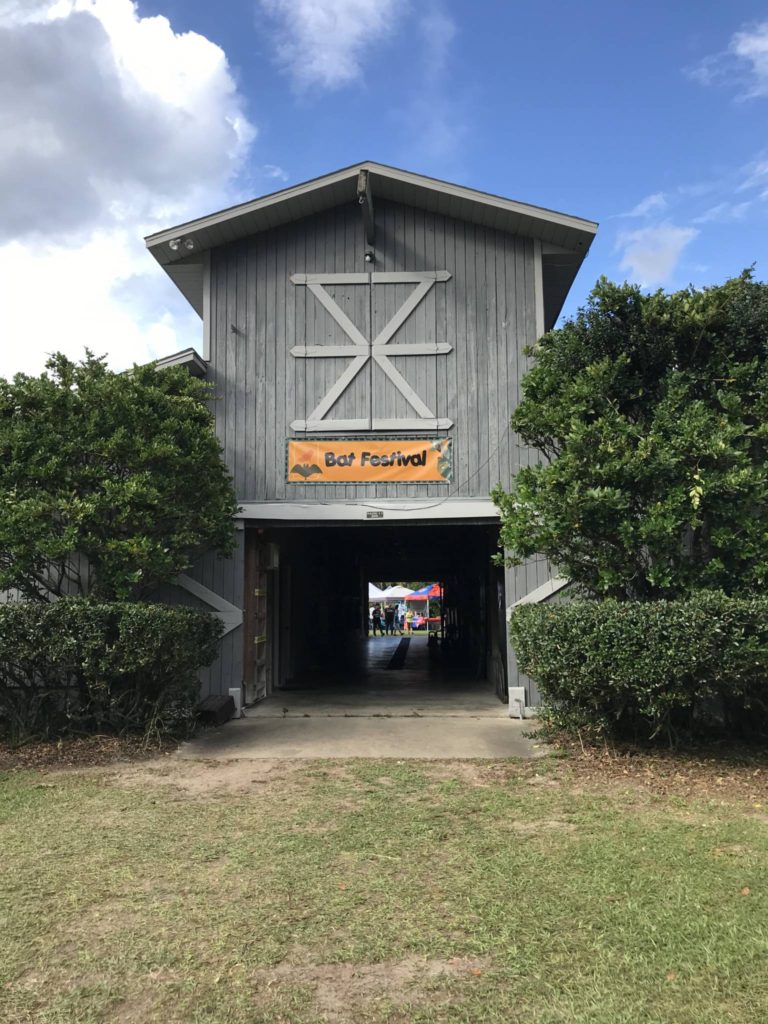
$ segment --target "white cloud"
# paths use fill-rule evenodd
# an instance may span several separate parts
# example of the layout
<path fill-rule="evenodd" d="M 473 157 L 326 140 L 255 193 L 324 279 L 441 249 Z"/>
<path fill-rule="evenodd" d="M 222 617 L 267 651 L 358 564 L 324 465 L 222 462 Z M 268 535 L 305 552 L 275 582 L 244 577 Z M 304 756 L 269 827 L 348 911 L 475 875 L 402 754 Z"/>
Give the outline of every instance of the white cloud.
<path fill-rule="evenodd" d="M 660 212 L 666 209 L 668 204 L 664 193 L 659 192 L 650 195 L 641 200 L 635 207 L 623 216 L 628 217 L 644 217 L 655 212 Z"/>
<path fill-rule="evenodd" d="M 423 70 L 426 81 L 432 83 L 438 83 L 442 78 L 446 70 L 451 46 L 457 33 L 457 28 L 455 22 L 444 10 L 437 6 L 433 6 L 419 21 L 419 30 L 424 43 L 424 57 Z"/>
<path fill-rule="evenodd" d="M 275 45 L 279 63 L 292 77 L 296 86 L 302 90 L 315 85 L 327 90 L 335 90 L 361 78 L 363 58 L 372 45 L 384 39 L 391 33 L 404 6 L 404 0 L 261 0 L 261 7 L 277 24 Z"/>
<path fill-rule="evenodd" d="M 693 218 L 693 224 L 701 224 L 714 222 L 721 223 L 743 220 L 752 203 L 749 201 L 738 203 L 734 203 L 727 201 L 723 201 L 713 206 L 706 210 L 701 214 Z"/>
<path fill-rule="evenodd" d="M 115 292 L 130 282 L 141 288 L 146 260 L 151 264 L 147 271 L 162 281 L 162 273 L 145 252 L 138 252 L 134 234 L 126 229 L 97 232 L 84 244 L 74 247 L 57 244 L 11 242 L 0 248 L 0 273 L 6 297 L 0 315 L 3 338 L 10 342 L 3 345 L 1 360 L 4 376 L 19 371 L 34 373 L 41 371 L 47 354 L 58 350 L 79 358 L 86 346 L 99 355 L 108 355 L 110 364 L 117 369 L 167 354 L 180 347 L 179 336 L 186 337 L 188 345 L 199 336 L 199 318 L 179 304 L 175 313 L 163 308 L 162 300 L 147 310 L 140 301 L 120 301 Z"/>
<path fill-rule="evenodd" d="M 741 31 L 736 33 L 730 42 L 729 51 L 741 64 L 748 77 L 748 96 L 768 96 L 768 20 L 758 25 L 751 31 Z"/>
<path fill-rule="evenodd" d="M 287 182 L 289 178 L 288 174 L 281 166 L 270 164 L 264 164 L 257 172 L 267 179 L 276 180 L 283 182 Z"/>
<path fill-rule="evenodd" d="M 678 186 L 676 190 L 677 194 L 687 199 L 698 199 L 704 196 L 717 192 L 722 186 L 722 180 L 712 179 L 713 180 L 702 181 L 685 184 Z"/>
<path fill-rule="evenodd" d="M 764 21 L 749 28 L 738 31 L 732 36 L 726 49 L 722 52 L 706 56 L 694 66 L 685 69 L 686 76 L 704 86 L 723 84 L 739 87 L 741 99 L 768 96 L 768 21 Z"/>
<path fill-rule="evenodd" d="M 231 184 L 254 136 L 221 48 L 196 33 L 176 34 L 164 17 L 141 18 L 131 0 L 60 0 L 56 2 L 5 0 L 0 21 L 0 62 L 4 70 L 0 87 L 0 189 L 7 200 L 0 211 L 0 271 L 5 299 L 0 306 L 0 373 L 39 372 L 46 352 L 57 349 L 79 356 L 84 346 L 109 355 L 112 365 L 122 366 L 196 342 L 199 333 L 185 303 L 164 286 L 162 273 L 143 248 L 142 235 L 231 201 Z"/>
<path fill-rule="evenodd" d="M 711 85 L 723 77 L 723 60 L 725 55 L 719 54 L 717 55 L 710 55 L 703 58 L 696 64 L 682 69 L 685 76 L 699 83 L 700 85 L 707 86 Z"/>
<path fill-rule="evenodd" d="M 652 287 L 666 284 L 674 273 L 684 249 L 699 233 L 698 229 L 681 227 L 668 223 L 665 223 L 619 234 L 616 247 L 623 250 L 620 268 L 627 272 L 630 280 L 645 287 Z"/>
<path fill-rule="evenodd" d="M 7 28 L 13 26 L 46 20 L 55 16 L 54 8 L 62 6 L 52 0 L 0 0 L 0 24 Z"/>
<path fill-rule="evenodd" d="M 434 0 L 420 16 L 416 23 L 420 50 L 417 65 L 420 72 L 419 79 L 406 105 L 392 112 L 398 128 L 405 127 L 407 134 L 407 163 L 422 161 L 434 171 L 435 165 L 452 167 L 453 160 L 467 132 L 467 109 L 469 96 L 466 91 L 458 92 L 450 79 L 450 60 L 454 41 L 458 30 L 455 22 L 440 4 Z M 452 169 L 441 172 L 447 174 L 456 172 Z"/>
<path fill-rule="evenodd" d="M 755 190 L 761 191 L 761 198 L 765 198 L 767 194 L 765 190 L 768 185 L 768 160 L 764 153 L 758 156 L 748 165 L 742 169 L 742 175 L 743 179 L 736 190 L 740 192 Z"/>

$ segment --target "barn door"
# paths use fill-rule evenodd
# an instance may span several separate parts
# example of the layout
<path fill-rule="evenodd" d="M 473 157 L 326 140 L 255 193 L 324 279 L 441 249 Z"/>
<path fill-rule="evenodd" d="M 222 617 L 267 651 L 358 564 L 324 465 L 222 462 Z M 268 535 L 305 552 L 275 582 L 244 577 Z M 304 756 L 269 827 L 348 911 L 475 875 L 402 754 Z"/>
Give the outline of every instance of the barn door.
<path fill-rule="evenodd" d="M 248 531 L 246 538 L 246 566 L 244 679 L 246 705 L 265 698 L 272 691 L 276 648 L 276 629 L 275 616 L 277 575 L 275 571 L 276 557 L 273 545 L 260 539 L 253 531 Z"/>
<path fill-rule="evenodd" d="M 253 695 L 252 699 L 257 701 L 263 699 L 269 691 L 270 675 L 270 647 L 268 627 L 269 587 L 269 572 L 263 569 L 258 569 L 255 574 L 254 583 L 254 616 L 253 620 L 254 668 L 252 684 Z"/>
<path fill-rule="evenodd" d="M 291 349 L 291 355 L 298 361 L 303 378 L 305 418 L 293 420 L 290 427 L 297 432 L 366 432 L 371 429 L 370 328 L 371 281 L 370 273 L 342 273 L 292 274 L 290 280 L 294 285 L 307 291 L 302 306 L 306 316 L 304 324 L 297 325 L 297 333 L 303 329 L 305 343 Z"/>
<path fill-rule="evenodd" d="M 432 430 L 450 428 L 452 421 L 439 415 L 439 404 L 443 397 L 437 382 L 442 358 L 452 351 L 452 346 L 437 334 L 436 297 L 451 276 L 446 270 L 409 272 L 372 272 L 371 318 L 372 426 L 374 430 Z"/>
<path fill-rule="evenodd" d="M 396 430 L 447 429 L 453 421 L 438 416 L 438 359 L 452 351 L 452 346 L 437 339 L 434 288 L 450 279 L 449 271 L 292 274 L 290 279 L 294 286 L 305 287 L 311 298 L 306 301 L 305 343 L 291 348 L 291 355 L 303 365 L 306 418 L 293 420 L 290 427 L 297 432 L 358 432 Z"/>

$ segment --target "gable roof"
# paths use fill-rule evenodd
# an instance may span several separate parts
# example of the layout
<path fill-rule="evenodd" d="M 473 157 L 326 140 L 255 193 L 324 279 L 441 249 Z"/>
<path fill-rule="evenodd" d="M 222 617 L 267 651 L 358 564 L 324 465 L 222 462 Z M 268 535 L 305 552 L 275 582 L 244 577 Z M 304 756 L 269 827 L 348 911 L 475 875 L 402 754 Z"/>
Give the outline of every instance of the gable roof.
<path fill-rule="evenodd" d="M 543 242 L 545 303 L 545 318 L 548 328 L 553 323 L 597 230 L 595 222 L 523 203 L 365 160 L 323 176 L 150 235 L 145 240 L 148 249 L 201 316 L 203 308 L 203 272 L 205 253 L 214 248 L 349 202 L 357 201 L 358 172 L 366 170 L 374 205 L 378 197 L 524 237 L 535 238 Z"/>

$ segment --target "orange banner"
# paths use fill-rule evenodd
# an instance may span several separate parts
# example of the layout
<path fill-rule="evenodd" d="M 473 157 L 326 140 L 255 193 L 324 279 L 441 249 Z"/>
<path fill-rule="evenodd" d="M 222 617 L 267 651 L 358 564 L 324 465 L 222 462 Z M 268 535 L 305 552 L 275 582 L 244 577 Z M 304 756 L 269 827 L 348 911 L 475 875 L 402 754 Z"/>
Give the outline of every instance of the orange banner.
<path fill-rule="evenodd" d="M 287 481 L 295 483 L 329 483 L 380 482 L 394 481 L 450 483 L 453 477 L 452 446 L 451 438 L 434 440 L 308 441 L 288 440 Z"/>

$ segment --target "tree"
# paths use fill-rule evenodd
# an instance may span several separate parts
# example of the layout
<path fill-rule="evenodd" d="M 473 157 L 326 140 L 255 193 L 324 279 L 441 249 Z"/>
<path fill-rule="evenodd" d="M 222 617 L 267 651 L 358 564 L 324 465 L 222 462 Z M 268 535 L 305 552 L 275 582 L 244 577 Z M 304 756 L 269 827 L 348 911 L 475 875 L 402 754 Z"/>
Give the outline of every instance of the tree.
<path fill-rule="evenodd" d="M 188 567 L 195 554 L 212 547 L 225 555 L 233 549 L 236 506 L 229 475 L 221 459 L 208 405 L 212 397 L 211 385 L 195 379 L 182 368 L 156 369 L 151 364 L 120 375 L 107 369 L 104 360 L 89 354 L 78 364 L 57 353 L 39 378 L 19 374 L 11 381 L 0 379 L 0 589 L 17 589 L 25 599 L 47 600 L 63 593 L 97 596 L 102 599 L 139 598 Z"/>
<path fill-rule="evenodd" d="M 501 541 L 514 565 L 538 552 L 591 594 L 640 599 L 683 596 L 699 589 L 716 589 L 731 593 L 751 593 L 768 581 L 768 286 L 754 281 L 751 270 L 712 288 L 645 294 L 637 287 L 599 281 L 584 308 L 561 328 L 546 334 L 530 352 L 537 360 L 522 382 L 523 399 L 512 417 L 512 428 L 544 457 L 538 465 L 521 469 L 509 494 L 498 487 L 493 495 L 502 515 Z"/>

